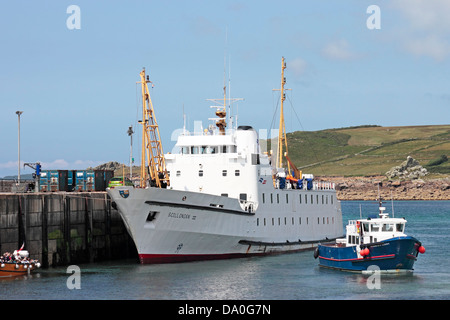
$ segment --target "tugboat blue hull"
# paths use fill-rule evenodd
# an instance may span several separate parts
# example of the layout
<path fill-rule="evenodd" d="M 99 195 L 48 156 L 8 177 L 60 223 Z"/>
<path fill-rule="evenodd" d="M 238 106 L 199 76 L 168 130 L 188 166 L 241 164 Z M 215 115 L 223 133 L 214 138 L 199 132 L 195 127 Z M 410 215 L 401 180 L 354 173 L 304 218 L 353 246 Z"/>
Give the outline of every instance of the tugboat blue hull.
<path fill-rule="evenodd" d="M 347 271 L 362 272 L 368 270 L 369 266 L 374 266 L 378 267 L 380 271 L 397 271 L 401 270 L 408 271 L 412 271 L 414 263 L 417 260 L 418 248 L 422 245 L 416 238 L 409 236 L 404 237 L 397 237 L 374 243 L 363 244 L 360 248 L 369 248 L 369 254 L 364 256 L 358 255 L 357 250 L 357 246 L 341 246 L 335 243 L 331 243 L 319 244 L 316 254 L 319 259 L 319 266 Z"/>

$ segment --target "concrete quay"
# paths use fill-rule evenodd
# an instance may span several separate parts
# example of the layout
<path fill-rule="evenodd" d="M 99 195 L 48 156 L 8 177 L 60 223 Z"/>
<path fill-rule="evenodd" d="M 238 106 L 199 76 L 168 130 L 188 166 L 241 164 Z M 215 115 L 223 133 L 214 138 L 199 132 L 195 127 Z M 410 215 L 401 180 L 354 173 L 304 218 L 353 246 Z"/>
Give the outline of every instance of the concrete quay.
<path fill-rule="evenodd" d="M 29 251 L 31 258 L 40 260 L 42 267 L 58 266 L 89 262 L 119 259 L 137 258 L 137 252 L 133 241 L 129 235 L 117 210 L 112 207 L 112 202 L 106 192 L 49 192 L 44 193 L 0 193 L 0 253 L 11 252 L 18 249 L 25 243 L 25 249 Z"/>

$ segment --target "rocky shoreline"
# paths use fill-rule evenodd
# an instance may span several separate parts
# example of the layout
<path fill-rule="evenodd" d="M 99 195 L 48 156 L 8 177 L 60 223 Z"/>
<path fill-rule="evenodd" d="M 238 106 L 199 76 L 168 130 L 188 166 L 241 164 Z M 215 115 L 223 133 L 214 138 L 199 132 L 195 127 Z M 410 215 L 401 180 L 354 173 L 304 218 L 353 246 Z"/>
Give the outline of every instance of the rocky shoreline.
<path fill-rule="evenodd" d="M 382 199 L 388 200 L 392 199 L 397 200 L 450 200 L 450 178 L 430 179 L 424 180 L 420 179 L 406 180 L 389 180 L 384 176 L 376 176 L 372 177 L 327 177 L 325 180 L 334 182 L 337 193 L 338 200 L 374 200 L 378 198 L 378 192 L 380 192 Z"/>

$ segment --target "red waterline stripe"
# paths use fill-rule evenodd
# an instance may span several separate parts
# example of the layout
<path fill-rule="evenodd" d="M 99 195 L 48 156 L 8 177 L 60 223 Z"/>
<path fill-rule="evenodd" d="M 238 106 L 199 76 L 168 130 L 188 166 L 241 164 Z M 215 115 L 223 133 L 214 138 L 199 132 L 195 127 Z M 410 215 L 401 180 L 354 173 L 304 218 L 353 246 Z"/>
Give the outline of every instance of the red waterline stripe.
<path fill-rule="evenodd" d="M 312 249 L 310 248 L 304 248 L 300 249 L 283 251 L 272 251 L 253 253 L 238 253 L 216 254 L 154 254 L 139 254 L 139 259 L 142 264 L 153 264 L 172 263 L 189 262 L 193 261 L 214 260 L 232 259 L 239 258 L 255 256 L 262 256 L 282 254 L 305 251 Z"/>
<path fill-rule="evenodd" d="M 366 258 L 360 258 L 344 259 L 340 259 L 328 258 L 321 256 L 318 257 L 325 260 L 337 261 L 341 262 L 342 261 L 360 261 L 372 259 L 376 259 L 391 258 L 395 257 L 395 254 L 389 254 L 391 255 L 386 255 L 374 256 Z"/>

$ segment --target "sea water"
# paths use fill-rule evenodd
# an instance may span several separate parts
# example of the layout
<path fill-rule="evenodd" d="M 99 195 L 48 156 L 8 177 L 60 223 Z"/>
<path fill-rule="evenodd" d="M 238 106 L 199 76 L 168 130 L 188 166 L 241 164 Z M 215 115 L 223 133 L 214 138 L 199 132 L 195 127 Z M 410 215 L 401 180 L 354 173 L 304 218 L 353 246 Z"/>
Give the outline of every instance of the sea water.
<path fill-rule="evenodd" d="M 156 265 L 141 265 L 135 260 L 112 261 L 103 263 L 80 264 L 74 268 L 61 267 L 38 270 L 30 275 L 16 278 L 0 279 L 0 299 L 55 299 L 60 300 L 73 299 L 90 300 L 94 299 L 207 300 L 254 300 L 365 299 L 418 299 L 438 300 L 450 298 L 450 201 L 395 201 L 393 205 L 395 217 L 407 218 L 406 233 L 419 239 L 426 249 L 426 253 L 418 256 L 413 273 L 397 275 L 364 275 L 326 269 L 318 266 L 318 260 L 314 259 L 312 251 L 278 255 L 225 260 Z M 362 201 L 342 201 L 342 208 L 344 225 L 349 219 L 354 219 L 376 213 L 378 204 L 374 202 Z M 385 203 L 386 212 L 392 213 L 391 203 Z"/>

